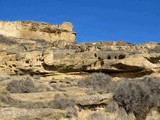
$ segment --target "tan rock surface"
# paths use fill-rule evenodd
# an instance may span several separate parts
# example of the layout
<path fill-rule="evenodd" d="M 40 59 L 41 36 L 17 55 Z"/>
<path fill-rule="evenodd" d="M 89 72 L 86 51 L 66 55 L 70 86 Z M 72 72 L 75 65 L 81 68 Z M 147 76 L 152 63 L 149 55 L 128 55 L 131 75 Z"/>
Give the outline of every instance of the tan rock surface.
<path fill-rule="evenodd" d="M 0 22 L 0 31 L 4 36 L 0 35 L 0 114 L 0 119 L 5 120 L 37 120 L 35 119 L 44 120 L 94 120 L 92 119 L 101 120 L 136 120 L 134 113 L 127 113 L 124 108 L 117 105 L 108 107 L 113 101 L 114 90 L 121 79 L 125 77 L 129 80 L 133 78 L 140 79 L 147 75 L 160 78 L 160 44 L 151 42 L 150 43 L 138 44 L 125 43 L 124 41 L 115 42 L 111 41 L 107 42 L 81 43 L 74 43 L 75 37 L 75 33 L 72 32 L 73 26 L 69 23 L 64 23 L 60 25 L 52 25 L 48 23 L 42 23 L 23 21 L 17 21 L 15 22 Z M 80 86 L 79 81 L 83 80 L 89 75 L 95 72 L 102 72 L 113 77 L 112 78 L 113 84 L 109 84 L 111 90 L 113 86 L 113 91 L 108 91 L 104 88 L 100 90 L 91 89 L 86 87 Z M 15 93 L 7 89 L 10 82 L 14 81 L 13 88 L 15 89 L 19 89 L 16 85 L 16 81 L 24 81 L 29 79 L 33 81 L 35 89 L 35 91 L 27 92 L 25 84 L 20 83 L 24 92 L 17 92 Z M 158 120 L 160 115 L 159 111 L 155 110 L 151 110 L 147 112 L 146 120 Z M 94 85 L 97 87 L 99 81 L 95 81 Z M 60 36 L 55 37 L 55 34 L 60 33 Z M 17 28 L 21 30 L 22 33 L 18 32 Z M 90 86 L 90 83 L 83 81 L 85 83 Z M 28 85 L 27 88 L 32 87 Z"/>
<path fill-rule="evenodd" d="M 75 41 L 75 37 L 76 35 L 73 31 L 73 25 L 70 23 L 69 22 L 65 22 L 59 25 L 57 24 L 53 24 L 41 22 L 27 21 L 16 21 L 12 22 L 8 21 L 0 21 L 0 34 L 9 37 L 21 38 L 30 39 L 44 39 L 51 42 L 54 41 L 61 40 L 65 40 L 70 42 L 74 42 Z"/>
<path fill-rule="evenodd" d="M 19 39 L 9 38 L 1 36 L 0 43 L 1 47 L 0 58 L 1 64 L 0 71 L 4 73 L 13 74 L 49 74 L 58 72 L 62 73 L 75 72 L 103 72 L 111 74 L 114 76 L 119 76 L 119 73 L 121 73 L 121 76 L 127 77 L 142 76 L 151 74 L 155 73 L 159 73 L 160 69 L 160 53 L 154 52 L 154 48 L 157 49 L 160 45 L 155 43 L 148 43 L 140 45 L 134 45 L 130 46 L 126 43 L 121 45 L 115 45 L 114 48 L 112 46 L 108 46 L 107 42 L 103 44 L 101 43 L 92 43 L 80 44 L 70 43 L 62 41 L 56 42 L 51 43 L 44 40 L 39 41 L 37 40 L 33 40 Z M 134 51 L 135 46 L 141 46 L 138 51 Z M 116 48 L 121 46 L 121 50 Z M 142 49 L 144 46 L 148 46 L 146 48 Z M 125 48 L 128 46 L 130 48 Z M 118 43 L 113 43 L 116 44 Z"/>

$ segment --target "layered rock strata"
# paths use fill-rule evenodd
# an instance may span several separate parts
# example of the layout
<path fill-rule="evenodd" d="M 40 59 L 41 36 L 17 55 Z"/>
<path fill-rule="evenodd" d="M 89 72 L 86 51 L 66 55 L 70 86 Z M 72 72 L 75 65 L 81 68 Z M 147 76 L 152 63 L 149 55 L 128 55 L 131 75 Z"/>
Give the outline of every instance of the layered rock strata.
<path fill-rule="evenodd" d="M 61 33 L 58 38 L 54 38 L 56 33 L 48 33 L 52 31 L 64 33 L 75 35 L 72 31 L 72 27 L 68 27 L 72 24 L 66 23 L 60 25 L 56 25 L 52 28 L 50 24 L 46 23 L 34 23 L 38 26 L 32 24 L 35 22 L 25 22 L 22 21 L 14 23 L 19 24 L 23 23 L 23 28 L 20 27 L 22 34 L 26 33 L 29 35 L 21 35 L 20 31 L 16 34 L 16 27 L 12 23 L 10 28 L 4 25 L 0 37 L 0 112 L 1 120 L 62 120 L 152 120 L 159 120 L 160 118 L 159 94 L 160 62 L 160 43 L 151 42 L 140 44 L 127 43 L 121 40 L 117 42 L 111 41 L 90 42 L 86 43 L 77 43 L 63 36 L 66 39 L 60 39 Z M 127 105 L 130 105 L 137 108 L 135 112 L 126 110 L 126 107 L 115 101 L 115 91 L 118 87 L 122 87 L 122 90 L 118 90 L 120 94 L 131 93 L 130 97 L 116 97 L 121 100 L 125 98 L 125 101 L 129 101 Z M 141 119 L 135 113 L 142 109 L 147 110 L 143 108 L 147 108 L 148 112 L 144 114 L 145 118 Z M 45 35 L 50 34 L 54 36 L 53 41 Z M 147 107 L 144 106 L 138 103 L 144 103 L 147 102 Z M 142 99 L 149 93 L 151 97 Z M 154 97 L 149 92 L 155 93 Z M 42 38 L 38 36 L 43 33 Z M 123 87 L 121 83 L 126 83 Z M 27 28 L 24 28 L 25 23 Z M 151 103 L 148 103 L 148 98 Z M 153 107 L 152 110 L 149 106 Z M 129 87 L 126 88 L 127 84 Z"/>
<path fill-rule="evenodd" d="M 74 32 L 73 31 L 73 25 L 69 22 L 64 22 L 61 24 L 52 24 L 43 22 L 27 21 L 12 21 L 14 22 L 8 21 L 0 21 L 0 34 L 4 35 L 5 36 L 17 38 L 34 39 L 44 39 L 51 42 L 54 41 L 61 40 L 65 40 L 71 42 L 75 42 L 76 33 Z"/>
<path fill-rule="evenodd" d="M 142 76 L 154 73 L 160 71 L 160 54 L 158 50 L 160 46 L 158 43 L 147 43 L 139 45 L 126 43 L 124 44 L 120 44 L 117 42 L 113 43 L 109 42 L 85 43 L 75 44 L 77 43 L 72 43 L 65 41 L 58 41 L 50 43 L 44 40 L 38 41 L 40 40 L 34 40 L 18 39 L 8 38 L 1 36 L 1 58 L 0 56 L 1 64 L 1 71 L 10 74 L 49 74 L 55 72 L 65 73 L 72 72 L 102 72 L 109 73 L 115 75 L 127 75 L 128 77 L 137 76 Z"/>

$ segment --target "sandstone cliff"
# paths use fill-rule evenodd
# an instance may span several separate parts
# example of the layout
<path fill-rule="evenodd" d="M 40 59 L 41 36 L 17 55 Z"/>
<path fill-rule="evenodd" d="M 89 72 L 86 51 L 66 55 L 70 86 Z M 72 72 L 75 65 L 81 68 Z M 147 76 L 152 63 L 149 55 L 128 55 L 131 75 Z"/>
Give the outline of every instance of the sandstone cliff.
<path fill-rule="evenodd" d="M 72 31 L 72 25 L 69 23 L 64 23 L 61 25 L 51 25 L 47 23 L 28 22 L 19 21 L 15 22 L 0 22 L 5 24 L 0 26 L 2 35 L 0 35 L 0 116 L 2 120 L 53 120 L 152 120 L 160 120 L 160 96 L 159 98 L 160 90 L 160 43 L 151 42 L 140 44 L 127 43 L 123 41 L 113 42 L 115 41 L 102 42 L 75 43 L 74 40 L 75 34 Z M 47 39 L 46 34 L 53 35 L 53 40 Z M 57 31 L 61 33 L 59 37 L 55 38 Z M 73 40 L 67 38 L 71 35 L 74 35 Z M 63 32 L 66 36 L 62 36 Z M 60 39 L 61 36 L 64 39 Z"/>
<path fill-rule="evenodd" d="M 134 77 L 147 75 L 155 73 L 160 71 L 160 54 L 158 50 L 160 45 L 156 43 L 148 43 L 136 45 L 137 44 L 129 44 L 127 43 L 121 44 L 118 42 L 108 42 L 86 43 L 82 43 L 78 44 L 65 41 L 58 41 L 50 43 L 44 40 L 25 39 L 21 39 L 7 38 L 2 35 L 0 41 L 1 49 L 0 47 L 1 53 L 1 66 L 0 71 L 5 73 L 12 74 L 48 74 L 56 72 L 64 73 L 73 72 L 103 72 L 108 73 L 114 76 Z"/>
<path fill-rule="evenodd" d="M 71 23 L 67 22 L 65 22 L 61 24 L 52 24 L 43 22 L 27 21 L 12 21 L 14 22 L 6 21 L 0 21 L 0 34 L 6 36 L 18 38 L 33 39 L 44 39 L 51 42 L 54 41 L 61 40 L 65 40 L 70 42 L 74 42 L 75 41 L 76 33 L 73 32 L 73 25 Z"/>

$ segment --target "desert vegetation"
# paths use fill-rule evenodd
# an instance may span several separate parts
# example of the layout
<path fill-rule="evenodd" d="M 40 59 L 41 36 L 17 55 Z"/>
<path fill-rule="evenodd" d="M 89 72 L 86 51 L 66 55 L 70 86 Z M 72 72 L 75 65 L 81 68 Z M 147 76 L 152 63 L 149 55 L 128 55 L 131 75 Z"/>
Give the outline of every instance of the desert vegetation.
<path fill-rule="evenodd" d="M 152 77 L 146 76 L 140 79 L 136 78 L 137 79 L 128 80 L 126 79 L 121 81 L 116 89 L 114 93 L 113 99 L 116 101 L 119 106 L 124 108 L 125 109 L 127 113 L 133 112 L 135 116 L 139 119 L 145 119 L 146 115 L 149 111 L 150 110 L 154 108 L 158 109 L 158 104 L 160 100 L 159 94 L 160 88 L 160 79 Z"/>
<path fill-rule="evenodd" d="M 149 104 L 150 92 L 149 88 L 144 85 L 143 83 L 135 81 L 129 81 L 123 80 L 118 86 L 115 92 L 114 93 L 114 99 L 118 104 L 119 106 L 123 107 L 126 111 L 127 113 L 132 112 L 137 116 L 145 115 L 146 114 L 148 109 L 149 109 Z"/>
<path fill-rule="evenodd" d="M 0 94 L 0 100 L 1 102 L 9 105 L 13 107 L 24 108 L 30 109 L 45 108 L 64 109 L 62 110 L 69 108 L 74 108 L 75 104 L 74 100 L 73 99 L 58 95 L 57 95 L 53 98 L 54 99 L 49 101 L 43 102 L 37 102 L 27 101 L 23 101 L 16 99 L 12 98 L 9 94 Z"/>
<path fill-rule="evenodd" d="M 73 26 L 70 23 L 66 22 L 60 25 L 52 25 L 44 22 L 24 21 L 7 22 L 1 20 L 1 25 L 0 46 L 1 44 L 0 53 L 0 119 L 3 120 L 160 120 L 160 53 L 160 43 L 149 42 L 141 44 L 128 43 L 122 40 L 118 41 L 105 41 L 80 43 L 76 43 L 75 40 L 76 33 L 72 31 Z"/>
<path fill-rule="evenodd" d="M 92 73 L 92 74 L 83 79 L 81 79 L 78 83 L 79 87 L 90 88 L 88 89 L 95 90 L 100 92 L 104 91 L 102 92 L 111 92 L 115 89 L 116 85 L 116 83 L 112 81 L 112 77 L 106 74 L 102 73 Z"/>
<path fill-rule="evenodd" d="M 109 104 L 106 107 L 106 112 L 110 112 L 113 113 L 117 111 L 122 108 L 124 108 L 125 113 L 129 115 L 133 113 L 136 118 L 140 120 L 141 120 L 145 119 L 147 114 L 150 110 L 155 109 L 159 111 L 159 107 L 160 95 L 159 97 L 160 91 L 160 79 L 155 77 L 147 76 L 145 76 L 141 78 L 137 78 L 131 79 L 123 78 L 117 82 L 113 81 L 111 77 L 103 73 L 94 73 L 78 82 L 79 87 L 90 88 L 88 89 L 96 90 L 98 93 L 100 90 L 105 91 L 112 92 L 113 94 L 113 101 Z M 87 119 L 91 119 L 93 117 L 99 117 L 98 115 L 94 115 L 94 113 L 92 117 L 92 115 Z"/>
<path fill-rule="evenodd" d="M 8 83 L 6 88 L 9 92 L 14 93 L 27 93 L 36 92 L 37 90 L 37 89 L 34 83 L 31 79 L 28 79 L 24 80 L 12 80 Z"/>
<path fill-rule="evenodd" d="M 159 107 L 160 95 L 159 97 L 160 91 L 160 79 L 157 77 L 146 76 L 139 78 L 127 79 L 129 78 L 122 78 L 117 81 L 114 80 L 114 78 L 104 73 L 93 73 L 81 79 L 70 80 L 64 79 L 59 81 L 63 82 L 64 86 L 69 82 L 75 81 L 73 86 L 64 87 L 64 89 L 71 87 L 77 87 L 82 89 L 85 88 L 84 91 L 86 91 L 86 99 L 84 95 L 82 98 L 87 101 L 81 101 L 81 107 L 78 101 L 77 103 L 77 98 L 69 94 L 66 90 L 62 91 L 56 90 L 55 89 L 46 92 L 59 92 L 60 94 L 54 95 L 53 99 L 46 101 L 25 101 L 18 99 L 12 97 L 12 94 L 17 94 L 21 93 L 25 94 L 42 93 L 42 94 L 46 91 L 40 91 L 38 86 L 35 80 L 31 79 L 31 76 L 24 79 L 14 79 L 10 77 L 10 81 L 9 78 L 6 83 L 6 87 L 7 93 L 0 93 L 0 103 L 8 105 L 12 107 L 23 109 L 50 109 L 61 110 L 66 111 L 65 117 L 69 119 L 78 117 L 79 113 L 83 110 L 90 110 L 94 111 L 86 116 L 86 120 L 113 120 L 117 119 L 128 120 L 134 116 L 137 120 L 145 120 L 146 117 L 150 110 L 155 110 L 160 111 Z M 112 101 L 104 102 L 105 98 L 91 98 L 91 95 L 99 97 L 105 95 L 110 94 L 110 92 L 113 96 Z M 113 113 L 116 115 L 114 119 L 107 115 Z M 102 113 L 97 111 L 95 110 L 99 108 L 104 108 Z M 48 82 L 49 86 L 53 81 L 56 86 L 56 80 L 52 80 Z M 88 94 L 86 90 L 94 91 L 94 94 Z M 59 84 L 58 88 L 62 89 Z M 95 101 L 100 102 L 95 104 Z M 91 100 L 90 102 L 87 100 Z M 85 104 L 82 102 L 86 102 Z"/>
<path fill-rule="evenodd" d="M 2 35 L 0 35 L 0 43 L 2 43 L 8 45 L 17 44 L 17 42 L 16 41 L 6 37 Z"/>

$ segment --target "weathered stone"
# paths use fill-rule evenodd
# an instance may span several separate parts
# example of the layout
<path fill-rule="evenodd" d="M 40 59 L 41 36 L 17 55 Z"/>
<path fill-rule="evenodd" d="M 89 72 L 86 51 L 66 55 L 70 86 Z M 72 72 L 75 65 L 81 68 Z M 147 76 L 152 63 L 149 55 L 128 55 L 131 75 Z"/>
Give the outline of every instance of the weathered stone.
<path fill-rule="evenodd" d="M 27 21 L 16 21 L 12 22 L 8 21 L 0 21 L 0 34 L 5 36 L 18 38 L 33 39 L 44 39 L 51 42 L 54 41 L 61 40 L 65 40 L 71 42 L 75 42 L 75 39 L 76 33 L 73 32 L 73 25 L 71 23 L 67 22 L 65 22 L 59 25 L 57 24 L 53 24 L 41 22 Z"/>
<path fill-rule="evenodd" d="M 138 48 L 139 51 L 141 49 L 142 52 L 137 53 L 136 51 L 134 54 L 134 51 L 130 52 L 130 49 L 140 46 L 140 45 L 134 45 L 128 46 L 128 43 L 122 45 L 118 43 L 118 48 L 123 46 L 124 50 L 115 49 L 116 43 L 114 47 L 106 45 L 102 43 L 91 43 L 87 44 L 83 43 L 83 44 L 70 43 L 66 41 L 59 41 L 51 43 L 49 42 L 31 40 L 21 39 L 17 39 L 1 36 L 0 40 L 5 41 L 5 46 L 2 41 L 0 45 L 3 46 L 1 50 L 1 56 L 0 58 L 1 62 L 1 66 L 0 70 L 4 73 L 11 74 L 49 74 L 55 72 L 60 72 L 64 73 L 73 72 L 103 72 L 118 76 L 121 74 L 121 76 L 133 77 L 136 76 L 142 76 L 157 72 L 159 72 L 160 64 L 160 53 L 150 52 L 150 50 L 159 45 L 155 43 L 151 43 L 151 47 L 149 43 L 141 45 L 141 47 L 147 46 L 148 52 L 144 49 Z M 128 50 L 127 45 L 129 48 Z M 108 50 L 104 49 L 107 48 Z"/>
<path fill-rule="evenodd" d="M 112 100 L 112 95 L 113 97 L 112 93 L 108 93 L 110 94 L 106 94 L 100 95 L 101 94 L 89 95 L 81 96 L 78 98 L 77 99 L 77 104 L 81 106 L 82 107 L 88 107 L 89 108 L 90 107 L 99 106 L 103 105 L 102 106 L 108 105 Z"/>
<path fill-rule="evenodd" d="M 99 90 L 101 91 L 79 86 L 79 82 L 89 75 L 94 72 L 102 72 L 113 76 L 111 82 L 106 89 L 109 89 L 117 86 L 122 77 L 128 77 L 128 79 L 147 75 L 151 74 L 151 76 L 160 77 L 160 51 L 159 53 L 160 44 L 152 42 L 141 44 L 126 43 L 125 41 L 121 40 L 117 42 L 112 41 L 104 42 L 75 43 L 75 34 L 72 29 L 74 28 L 71 23 L 66 22 L 60 25 L 52 25 L 48 23 L 28 21 L 23 21 L 7 22 L 1 21 L 0 25 L 0 48 L 0 115 L 2 120 L 12 119 L 19 120 L 43 119 L 48 120 L 75 120 L 96 119 L 119 120 L 136 120 L 134 113 L 126 111 L 123 107 L 115 103 L 109 104 L 113 102 L 112 97 L 114 90 L 109 91 Z M 12 80 L 25 80 L 30 78 L 34 83 L 37 90 L 36 92 L 28 93 L 12 93 L 8 90 L 6 88 Z M 152 119 L 159 120 L 159 112 L 156 110 L 149 110 L 145 119 L 149 120 Z M 58 104 L 61 106 L 68 105 L 67 109 L 63 110 L 60 108 L 53 109 L 53 106 Z M 94 84 L 98 84 L 101 80 L 97 77 Z M 65 98 L 72 100 L 66 104 Z M 73 107 L 69 107 L 71 102 L 74 101 Z M 56 98 L 57 95 L 61 97 L 57 101 Z M 53 100 L 58 103 L 54 105 Z M 137 78 L 135 79 L 139 80 L 142 78 Z M 88 118 L 89 114 L 92 116 Z M 106 109 L 107 106 L 108 112 Z"/>

